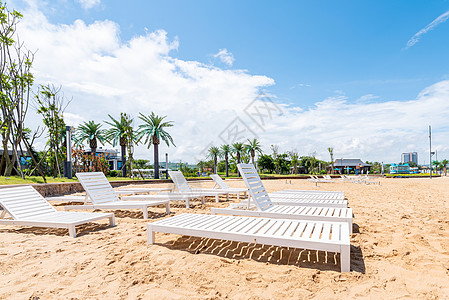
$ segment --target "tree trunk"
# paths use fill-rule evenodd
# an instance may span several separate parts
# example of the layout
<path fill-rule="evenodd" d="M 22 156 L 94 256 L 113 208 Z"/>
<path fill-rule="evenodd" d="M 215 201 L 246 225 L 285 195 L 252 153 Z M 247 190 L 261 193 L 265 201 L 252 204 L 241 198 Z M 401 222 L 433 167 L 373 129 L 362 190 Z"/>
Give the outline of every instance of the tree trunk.
<path fill-rule="evenodd" d="M 225 165 L 226 177 L 229 177 L 228 168 L 228 156 L 229 155 L 225 154 Z"/>
<path fill-rule="evenodd" d="M 158 148 L 158 144 L 154 144 L 154 177 L 155 179 L 159 179 L 159 165 Z"/>
<path fill-rule="evenodd" d="M 240 161 L 240 154 L 241 153 L 237 152 L 237 162 L 239 165 Z M 237 170 L 237 176 L 240 177 L 240 173 L 238 169 Z"/>
<path fill-rule="evenodd" d="M 121 167 L 122 173 L 122 177 L 126 177 L 127 176 L 126 163 L 126 145 L 121 145 L 121 160 L 122 164 Z"/>
<path fill-rule="evenodd" d="M 251 154 L 252 162 L 253 166 L 255 166 L 255 161 L 254 163 L 255 155 L 255 151 L 253 150 L 251 150 Z"/>
<path fill-rule="evenodd" d="M 217 158 L 215 155 L 214 160 L 214 174 L 217 174 Z"/>

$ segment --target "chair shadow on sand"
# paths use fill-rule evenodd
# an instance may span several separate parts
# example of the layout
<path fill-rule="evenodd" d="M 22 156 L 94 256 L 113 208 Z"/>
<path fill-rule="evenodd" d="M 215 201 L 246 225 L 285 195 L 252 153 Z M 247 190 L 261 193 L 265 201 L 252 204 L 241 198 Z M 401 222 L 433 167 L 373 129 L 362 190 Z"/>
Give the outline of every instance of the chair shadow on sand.
<path fill-rule="evenodd" d="M 37 227 L 18 227 L 12 228 L 0 229 L 0 233 L 10 233 L 8 234 L 16 233 L 29 234 L 41 236 L 46 235 L 65 236 L 71 238 L 68 234 L 68 230 L 64 228 L 59 228 Z M 86 223 L 88 224 L 77 225 L 76 228 L 77 238 L 81 236 L 111 228 L 110 224 Z"/>
<path fill-rule="evenodd" d="M 223 258 L 240 260 L 243 259 L 250 259 L 260 262 L 281 265 L 291 265 L 303 268 L 311 268 L 321 270 L 330 270 L 340 272 L 340 258 L 338 253 L 285 247 L 274 246 L 214 239 L 185 236 L 182 236 L 173 241 L 161 244 L 169 249 L 186 251 L 192 254 L 206 254 L 215 255 Z M 365 273 L 365 268 L 362 255 L 359 247 L 351 246 L 351 270 L 356 272 Z M 354 256 L 358 259 L 356 261 L 352 260 Z"/>

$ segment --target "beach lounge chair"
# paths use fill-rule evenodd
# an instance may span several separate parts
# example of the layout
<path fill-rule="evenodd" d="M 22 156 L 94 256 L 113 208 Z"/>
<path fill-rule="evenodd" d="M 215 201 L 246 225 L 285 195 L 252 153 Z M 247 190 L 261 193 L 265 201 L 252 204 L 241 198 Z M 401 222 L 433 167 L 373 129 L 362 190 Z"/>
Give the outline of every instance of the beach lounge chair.
<path fill-rule="evenodd" d="M 167 214 L 170 213 L 169 199 L 160 200 L 154 197 L 160 195 L 139 195 L 145 197 L 131 196 L 140 200 L 134 201 L 126 201 L 120 200 L 107 179 L 102 172 L 88 172 L 84 173 L 78 172 L 76 176 L 85 190 L 88 196 L 87 200 L 93 204 L 75 205 L 64 206 L 66 210 L 73 209 L 142 209 L 144 219 L 148 219 L 148 207 L 162 205 L 166 207 Z M 150 200 L 152 199 L 157 199 L 159 200 Z"/>
<path fill-rule="evenodd" d="M 226 240 L 240 242 L 262 244 L 284 247 L 290 247 L 314 250 L 335 252 L 340 253 L 340 258 L 341 272 L 350 272 L 350 239 L 348 227 L 345 223 L 333 222 L 305 221 L 276 219 L 197 214 L 182 214 L 147 224 L 147 232 L 148 244 L 155 244 L 155 232 L 176 234 L 199 237 Z"/>
<path fill-rule="evenodd" d="M 240 199 L 240 193 L 244 193 L 244 197 L 245 199 L 248 191 L 248 189 L 246 188 L 230 188 L 222 178 L 217 174 L 211 174 L 210 176 L 219 187 L 220 189 L 228 191 L 230 194 L 234 194 L 234 192 L 237 196 L 237 199 Z"/>
<path fill-rule="evenodd" d="M 318 193 L 303 194 L 299 193 L 287 193 L 283 194 L 271 193 L 267 199 L 276 205 L 299 206 L 326 207 L 343 208 L 347 208 L 347 200 L 334 199 L 330 196 L 326 198 Z M 237 166 L 241 175 L 242 175 L 248 188 L 254 188 L 255 194 L 265 192 L 265 189 L 256 170 L 252 164 L 238 164 Z M 241 204 L 247 204 L 248 208 L 250 207 L 250 201 L 253 201 L 251 195 L 250 199 L 241 201 Z"/>
<path fill-rule="evenodd" d="M 253 165 L 238 164 L 238 169 L 249 191 L 253 205 L 249 206 L 232 204 L 227 208 L 211 208 L 211 214 L 223 214 L 247 216 L 302 220 L 324 221 L 335 222 L 347 222 L 350 233 L 352 233 L 352 218 L 353 212 L 351 208 L 322 207 L 286 205 L 277 205 L 272 203 L 268 194 L 256 170 Z"/>
<path fill-rule="evenodd" d="M 285 189 L 287 190 L 282 190 L 270 193 L 270 197 L 272 195 L 288 194 L 286 195 L 296 195 L 299 197 L 303 196 L 306 197 L 311 196 L 315 196 L 319 198 L 326 199 L 344 200 L 345 198 L 344 192 L 338 191 L 332 191 L 310 190 L 293 190 Z"/>
<path fill-rule="evenodd" d="M 16 187 L 0 189 L 0 205 L 3 209 L 0 218 L 0 225 L 13 225 L 39 227 L 67 228 L 71 237 L 76 237 L 76 230 L 75 226 L 102 219 L 108 218 L 111 226 L 115 226 L 114 214 L 110 213 L 100 213 L 70 212 L 58 211 L 52 206 L 31 186 Z"/>
<path fill-rule="evenodd" d="M 229 200 L 229 192 L 225 190 L 221 191 L 217 189 L 192 189 L 189 185 L 187 181 L 181 171 L 173 171 L 169 170 L 168 172 L 171 179 L 174 183 L 176 188 L 180 193 L 189 194 L 200 194 L 206 196 L 211 196 L 215 197 L 216 202 L 219 202 L 219 196 L 222 195 L 226 195 L 227 200 Z"/>

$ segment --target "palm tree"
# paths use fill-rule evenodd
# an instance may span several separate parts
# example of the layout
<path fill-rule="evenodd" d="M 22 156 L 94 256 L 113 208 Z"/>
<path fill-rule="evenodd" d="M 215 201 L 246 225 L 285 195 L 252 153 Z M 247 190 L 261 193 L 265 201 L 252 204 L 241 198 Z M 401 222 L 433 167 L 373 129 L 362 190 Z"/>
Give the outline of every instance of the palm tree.
<path fill-rule="evenodd" d="M 104 141 L 104 137 L 105 131 L 101 129 L 99 129 L 103 126 L 99 123 L 95 123 L 94 121 L 87 121 L 89 122 L 85 122 L 78 127 L 76 131 L 77 131 L 77 136 L 76 141 L 77 139 L 78 143 L 82 143 L 87 140 L 89 141 L 89 145 L 91 149 L 91 152 L 94 158 L 96 155 L 97 141 L 98 139 L 101 143 L 102 142 Z"/>
<path fill-rule="evenodd" d="M 126 148 L 128 144 L 128 140 L 132 144 L 134 136 L 129 136 L 132 131 L 132 125 L 133 119 L 129 115 L 125 113 L 120 113 L 120 120 L 116 120 L 110 115 L 108 115 L 112 122 L 104 121 L 104 122 L 112 127 L 110 129 L 106 130 L 105 134 L 105 138 L 114 148 L 118 143 L 121 147 L 121 153 L 122 159 L 121 157 L 122 167 L 122 176 L 126 178 Z"/>
<path fill-rule="evenodd" d="M 225 167 L 226 177 L 229 177 L 228 169 L 228 165 L 229 155 L 232 151 L 231 146 L 227 144 L 223 144 L 225 145 L 221 145 L 220 150 L 220 156 L 224 158 L 225 160 Z"/>
<path fill-rule="evenodd" d="M 232 144 L 232 152 L 236 154 L 237 162 L 238 165 L 241 161 L 241 154 L 244 152 L 245 148 L 244 144 L 240 142 L 237 142 Z M 238 176 L 240 176 L 239 172 L 238 171 Z"/>
<path fill-rule="evenodd" d="M 255 160 L 254 160 L 256 152 L 257 152 L 260 154 L 262 154 L 262 150 L 260 144 L 260 142 L 256 139 L 255 138 L 252 140 L 248 139 L 247 142 L 249 143 L 245 145 L 245 149 L 251 156 L 251 160 L 253 165 L 255 164 Z"/>
<path fill-rule="evenodd" d="M 154 147 L 154 178 L 159 180 L 159 167 L 158 146 L 162 140 L 170 147 L 170 143 L 175 146 L 173 139 L 169 133 L 165 131 L 165 128 L 173 126 L 172 121 L 163 122 L 166 116 L 160 117 L 162 116 L 155 115 L 153 111 L 150 115 L 146 116 L 139 112 L 139 118 L 145 123 L 139 126 L 138 140 L 140 141 L 145 136 L 145 144 L 148 144 L 148 149 L 153 143 Z"/>
<path fill-rule="evenodd" d="M 214 172 L 216 175 L 217 171 L 217 159 L 220 154 L 220 151 L 218 147 L 212 146 L 208 149 L 208 157 L 213 159 L 214 161 Z"/>
<path fill-rule="evenodd" d="M 441 163 L 443 167 L 445 176 L 447 176 L 447 165 L 449 164 L 449 160 L 445 159 L 444 158 L 441 162 Z"/>
<path fill-rule="evenodd" d="M 297 152 L 295 151 L 290 151 L 289 154 L 291 162 L 292 168 L 292 174 L 298 174 L 299 156 Z"/>
<path fill-rule="evenodd" d="M 332 169 L 331 174 L 334 174 L 334 167 L 333 152 L 333 147 L 328 147 L 328 151 L 330 155 L 331 159 Z"/>

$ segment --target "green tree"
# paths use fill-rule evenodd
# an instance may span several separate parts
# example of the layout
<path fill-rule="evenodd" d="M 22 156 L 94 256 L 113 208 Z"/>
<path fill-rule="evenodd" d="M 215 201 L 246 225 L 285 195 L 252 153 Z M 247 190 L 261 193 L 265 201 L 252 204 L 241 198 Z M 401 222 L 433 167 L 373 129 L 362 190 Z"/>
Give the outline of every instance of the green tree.
<path fill-rule="evenodd" d="M 245 144 L 245 149 L 251 156 L 251 161 L 254 166 L 256 152 L 260 154 L 262 154 L 262 150 L 260 144 L 260 142 L 256 139 L 255 138 L 252 140 L 248 139 L 247 142 L 246 146 Z"/>
<path fill-rule="evenodd" d="M 330 155 L 332 167 L 331 174 L 334 174 L 334 164 L 333 153 L 334 155 L 333 150 L 334 150 L 333 147 L 328 147 L 328 151 Z"/>
<path fill-rule="evenodd" d="M 225 159 L 225 169 L 226 177 L 229 177 L 229 154 L 232 153 L 232 149 L 230 145 L 226 144 L 224 144 L 220 146 L 220 156 Z"/>
<path fill-rule="evenodd" d="M 298 174 L 299 172 L 298 173 L 299 160 L 299 156 L 297 152 L 296 151 L 292 151 L 288 153 L 291 163 L 292 168 L 291 173 L 294 174 Z"/>
<path fill-rule="evenodd" d="M 34 57 L 34 53 L 26 49 L 23 42 L 19 40 L 16 30 L 17 25 L 23 16 L 16 10 L 10 11 L 4 3 L 0 1 L 0 75 L 0 130 L 4 152 L 0 162 L 0 169 L 4 167 L 4 176 L 10 176 L 14 170 L 24 178 L 24 174 L 18 152 L 23 153 L 22 145 L 26 145 L 25 146 L 34 163 L 36 163 L 31 150 L 31 146 L 26 139 L 24 139 L 25 128 L 24 124 L 30 102 L 31 89 L 34 79 L 31 69 Z M 12 158 L 9 157 L 8 148 L 12 150 Z M 15 167 L 16 161 L 18 168 Z"/>
<path fill-rule="evenodd" d="M 445 177 L 446 175 L 447 177 L 447 165 L 449 164 L 449 160 L 445 159 L 444 158 L 441 162 L 441 163 L 443 167 Z"/>
<path fill-rule="evenodd" d="M 241 156 L 245 150 L 245 147 L 243 143 L 239 142 L 236 142 L 232 144 L 232 154 L 233 152 L 236 156 L 237 162 L 235 163 L 239 164 L 241 161 Z M 237 172 L 238 174 L 238 176 L 240 176 L 239 172 Z"/>
<path fill-rule="evenodd" d="M 77 127 L 76 132 L 76 139 L 78 144 L 82 144 L 83 142 L 87 140 L 91 149 L 91 152 L 94 158 L 96 155 L 96 151 L 98 144 L 97 139 L 102 143 L 105 139 L 105 131 L 101 129 L 102 125 L 93 121 L 87 121 Z"/>
<path fill-rule="evenodd" d="M 154 178 L 159 180 L 159 162 L 158 147 L 161 140 L 165 142 L 169 148 L 170 144 L 174 145 L 173 139 L 169 133 L 165 129 L 173 126 L 172 121 L 168 121 L 164 122 L 165 116 L 159 116 L 154 114 L 152 111 L 150 115 L 146 116 L 141 113 L 139 114 L 139 118 L 145 123 L 139 126 L 138 138 L 139 142 L 142 138 L 146 138 L 144 144 L 148 144 L 148 149 L 152 145 L 154 145 Z"/>
<path fill-rule="evenodd" d="M 122 176 L 127 177 L 126 166 L 126 151 L 127 147 L 132 148 L 133 143 L 136 142 L 136 139 L 133 128 L 133 120 L 131 116 L 125 113 L 120 113 L 120 120 L 115 119 L 110 115 L 108 115 L 111 120 L 110 122 L 104 121 L 107 124 L 111 126 L 107 131 L 106 129 L 104 137 L 106 141 L 108 141 L 114 148 L 118 143 L 121 147 Z"/>
<path fill-rule="evenodd" d="M 261 154 L 263 155 L 260 155 L 257 161 L 258 167 L 261 173 L 274 173 L 272 172 L 276 169 L 275 168 L 274 162 L 272 157 L 273 156 Z"/>
<path fill-rule="evenodd" d="M 219 148 L 215 146 L 211 146 L 208 150 L 208 157 L 213 159 L 214 163 L 214 172 L 216 175 L 217 171 L 217 158 L 218 158 L 220 154 L 220 150 Z"/>
<path fill-rule="evenodd" d="M 52 154 L 49 158 L 53 173 L 53 177 L 57 176 L 61 177 L 61 166 L 60 161 L 64 160 L 65 148 L 64 144 L 65 130 L 65 123 L 63 117 L 63 113 L 70 101 L 66 104 L 64 104 L 64 98 L 59 95 L 61 88 L 56 88 L 50 85 L 44 86 L 41 85 L 38 92 L 35 97 L 35 99 L 37 106 L 37 113 L 42 115 L 44 125 L 47 127 L 48 137 L 47 145 L 50 147 Z"/>

